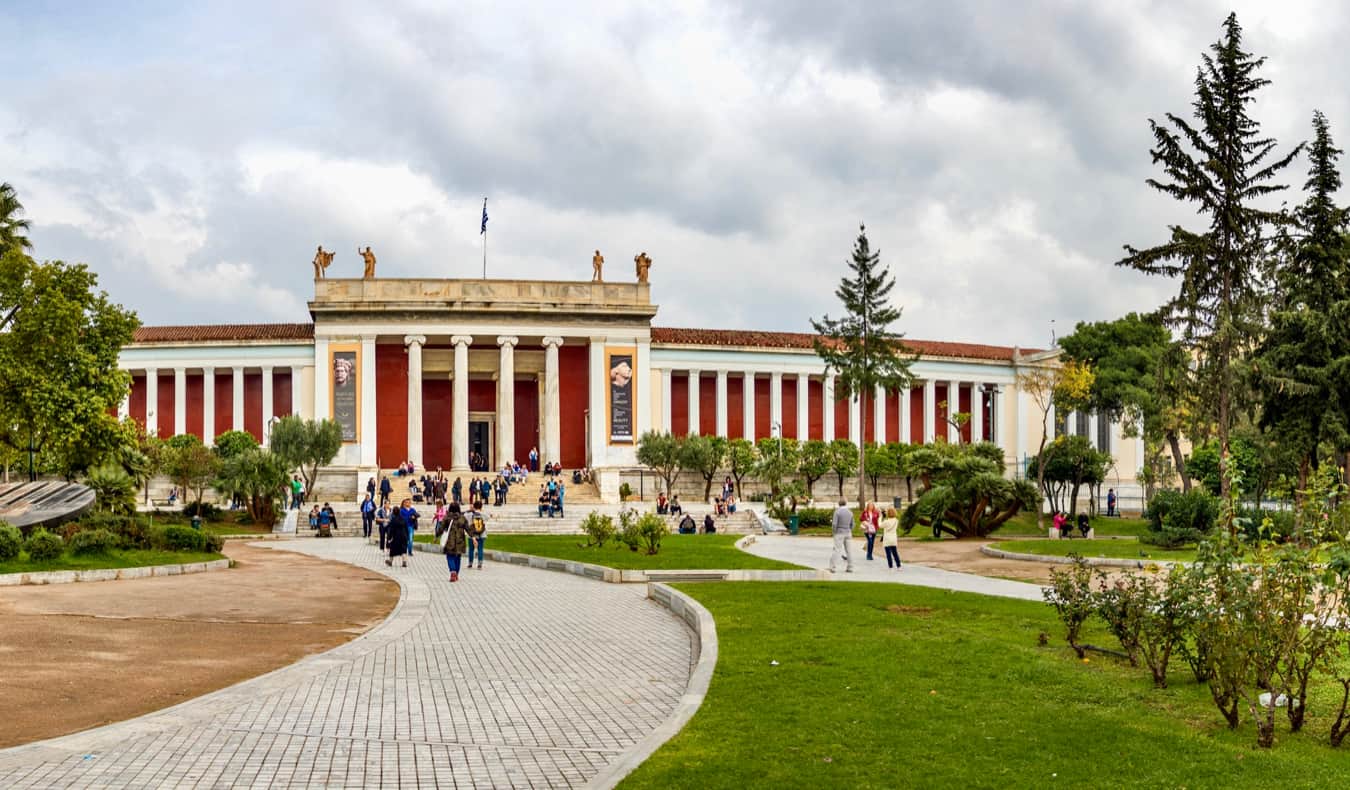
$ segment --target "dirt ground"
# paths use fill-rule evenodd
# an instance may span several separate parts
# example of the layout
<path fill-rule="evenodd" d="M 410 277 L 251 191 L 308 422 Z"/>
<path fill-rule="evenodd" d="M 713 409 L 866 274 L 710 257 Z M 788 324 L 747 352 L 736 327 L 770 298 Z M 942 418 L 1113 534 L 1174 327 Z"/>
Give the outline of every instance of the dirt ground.
<path fill-rule="evenodd" d="M 223 552 L 237 563 L 229 570 L 190 575 L 110 582 L 0 588 L 0 697 L 5 715 L 0 716 L 0 748 L 74 732 L 154 711 L 253 677 L 346 642 L 382 621 L 399 600 L 397 583 L 358 567 L 230 541 Z"/>
<path fill-rule="evenodd" d="M 985 555 L 980 552 L 980 546 L 999 541 L 991 540 L 962 540 L 920 541 L 901 539 L 899 551 L 903 560 L 942 569 L 1028 582 L 1044 583 L 1049 581 L 1051 569 L 1058 568 L 1063 570 L 1064 566 L 1055 564 L 1002 559 Z"/>

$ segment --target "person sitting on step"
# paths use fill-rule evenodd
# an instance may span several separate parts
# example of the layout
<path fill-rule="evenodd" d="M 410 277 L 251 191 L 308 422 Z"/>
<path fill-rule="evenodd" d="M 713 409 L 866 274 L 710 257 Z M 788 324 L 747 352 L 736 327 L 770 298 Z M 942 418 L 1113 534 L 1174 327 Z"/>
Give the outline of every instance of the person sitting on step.
<path fill-rule="evenodd" d="M 551 497 L 545 485 L 541 484 L 538 499 L 538 516 L 542 518 L 549 513 L 551 506 Z"/>
<path fill-rule="evenodd" d="M 677 530 L 679 534 L 696 534 L 696 525 L 694 520 L 690 514 L 684 514 L 678 525 Z"/>
<path fill-rule="evenodd" d="M 672 515 L 678 515 L 684 512 L 680 503 L 678 494 L 674 494 L 671 499 L 669 505 L 669 513 Z"/>

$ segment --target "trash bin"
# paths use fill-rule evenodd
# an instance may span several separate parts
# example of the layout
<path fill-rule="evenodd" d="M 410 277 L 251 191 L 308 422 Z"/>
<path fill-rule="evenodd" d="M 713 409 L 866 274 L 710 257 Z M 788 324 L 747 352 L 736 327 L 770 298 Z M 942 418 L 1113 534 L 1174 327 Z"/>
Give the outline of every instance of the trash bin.
<path fill-rule="evenodd" d="M 191 517 L 190 521 L 192 529 L 200 530 L 202 525 L 202 521 L 201 516 L 195 515 Z"/>
<path fill-rule="evenodd" d="M 790 535 L 799 535 L 799 515 L 793 514 L 788 519 L 788 530 Z"/>
<path fill-rule="evenodd" d="M 904 508 L 904 501 L 902 497 L 898 496 L 893 496 L 893 507 L 898 511 Z"/>

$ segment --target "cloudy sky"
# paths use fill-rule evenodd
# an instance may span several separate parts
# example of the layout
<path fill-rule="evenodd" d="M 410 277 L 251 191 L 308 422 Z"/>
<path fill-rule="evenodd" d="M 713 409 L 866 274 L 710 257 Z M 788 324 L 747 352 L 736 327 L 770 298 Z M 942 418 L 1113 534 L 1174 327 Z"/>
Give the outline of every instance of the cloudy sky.
<path fill-rule="evenodd" d="M 1123 243 L 1152 244 L 1193 215 L 1149 190 L 1149 117 L 1188 112 L 1195 67 L 1232 5 L 1203 2 L 818 2 L 814 0 L 550 3 L 486 2 L 180 2 L 31 4 L 0 0 L 0 181 L 12 182 L 28 210 L 37 256 L 89 262 L 111 294 L 151 323 L 306 321 L 315 244 L 338 250 L 331 274 L 360 276 L 356 245 L 373 245 L 383 277 L 478 277 L 481 273 L 480 208 L 489 197 L 488 276 L 588 280 L 592 250 L 606 254 L 611 279 L 631 279 L 633 254 L 649 252 L 660 325 L 805 331 L 808 317 L 839 311 L 833 292 L 861 221 L 897 278 L 902 330 L 912 337 L 1043 346 L 1052 329 L 1157 306 L 1173 286 L 1113 267 Z M 1350 95 L 1335 88 L 1346 67 L 1342 3 L 1236 2 L 1250 50 L 1270 57 L 1263 74 L 1274 82 L 1254 112 L 1286 147 L 1306 137 L 1314 107 L 1327 113 L 1342 142 L 1350 142 Z M 1287 182 L 1301 186 L 1306 164 L 1300 161 Z"/>

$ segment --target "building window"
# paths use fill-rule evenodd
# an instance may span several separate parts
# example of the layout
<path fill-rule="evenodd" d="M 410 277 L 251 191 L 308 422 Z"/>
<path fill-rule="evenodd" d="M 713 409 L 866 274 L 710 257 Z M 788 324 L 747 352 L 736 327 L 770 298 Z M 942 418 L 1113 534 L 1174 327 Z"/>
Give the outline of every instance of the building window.
<path fill-rule="evenodd" d="M 1098 414 L 1098 424 L 1096 440 L 1096 450 L 1108 452 L 1111 450 L 1110 443 L 1110 433 L 1113 420 L 1109 414 Z"/>
<path fill-rule="evenodd" d="M 1074 434 L 1078 436 L 1084 436 L 1086 437 L 1090 435 L 1090 417 L 1088 413 L 1080 411 L 1075 413 L 1076 419 Z"/>

